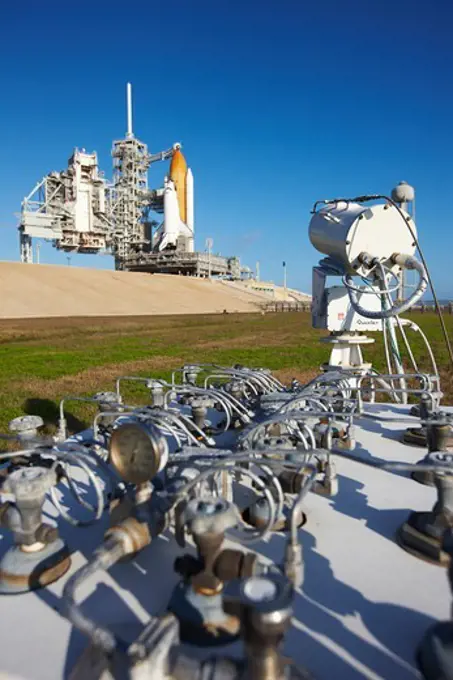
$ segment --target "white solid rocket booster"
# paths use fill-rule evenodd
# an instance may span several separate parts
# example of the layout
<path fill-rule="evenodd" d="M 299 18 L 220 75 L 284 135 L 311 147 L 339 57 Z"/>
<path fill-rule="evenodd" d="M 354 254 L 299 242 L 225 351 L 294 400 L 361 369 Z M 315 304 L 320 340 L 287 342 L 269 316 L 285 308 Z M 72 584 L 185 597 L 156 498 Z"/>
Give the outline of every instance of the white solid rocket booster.
<path fill-rule="evenodd" d="M 186 223 L 191 233 L 191 236 L 189 240 L 188 247 L 189 252 L 194 252 L 194 185 L 193 174 L 190 168 L 188 168 L 186 176 Z"/>
<path fill-rule="evenodd" d="M 194 225 L 194 185 L 193 174 L 190 168 L 188 168 L 186 178 L 186 224 L 193 233 Z"/>

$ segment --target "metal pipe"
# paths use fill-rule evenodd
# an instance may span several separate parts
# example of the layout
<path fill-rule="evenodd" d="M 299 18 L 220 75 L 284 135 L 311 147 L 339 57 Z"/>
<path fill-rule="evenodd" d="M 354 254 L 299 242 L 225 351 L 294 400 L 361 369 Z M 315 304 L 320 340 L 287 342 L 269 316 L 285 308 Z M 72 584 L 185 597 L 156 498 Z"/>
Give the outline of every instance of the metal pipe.
<path fill-rule="evenodd" d="M 152 422 L 161 430 L 164 435 L 168 435 L 174 438 L 178 448 L 182 448 L 182 442 L 180 436 L 177 431 L 176 427 L 173 427 L 166 422 L 162 419 L 153 414 L 151 418 Z"/>
<path fill-rule="evenodd" d="M 429 378 L 432 377 L 437 384 L 437 376 L 429 376 L 426 374 L 405 374 L 405 378 L 416 378 L 425 381 L 425 388 L 413 389 L 406 388 L 403 390 L 408 394 L 415 394 L 420 396 L 425 395 L 431 402 L 432 409 L 435 407 L 434 396 L 430 390 Z M 362 382 L 370 376 L 365 375 L 357 378 L 357 386 L 355 389 L 360 393 L 368 388 L 362 387 Z M 401 377 L 397 374 L 395 375 L 389 374 L 384 374 L 379 376 L 385 379 L 397 379 Z M 392 388 L 393 393 L 399 393 L 403 392 L 402 388 Z M 387 389 L 374 388 L 375 392 L 382 392 L 384 393 L 388 391 Z M 377 376 L 373 376 L 374 379 L 377 379 Z"/>
<path fill-rule="evenodd" d="M 394 317 L 383 318 L 384 339 L 386 336 L 386 332 L 388 332 L 392 349 L 392 354 L 394 363 L 397 373 L 401 376 L 397 382 L 403 390 L 407 384 L 404 378 L 404 369 L 399 352 L 399 350 L 394 323 Z M 392 308 L 392 299 L 390 293 L 390 289 L 386 289 L 386 274 L 383 264 L 379 262 L 377 265 L 381 273 L 379 280 L 379 285 L 381 292 L 381 304 L 383 312 Z M 389 371 L 391 371 L 390 357 L 388 354 L 388 344 L 386 344 L 387 359 Z M 403 392 L 401 400 L 402 404 L 407 404 L 407 394 Z M 392 392 L 393 394 L 393 385 Z"/>
<path fill-rule="evenodd" d="M 177 395 L 186 394 L 199 394 L 210 397 L 215 394 L 218 400 L 222 405 L 227 418 L 227 422 L 224 429 L 226 431 L 229 427 L 231 423 L 232 409 L 234 409 L 234 405 L 229 403 L 222 391 L 219 396 L 219 391 L 203 389 L 204 388 L 187 385 L 179 385 L 172 388 Z M 164 401 L 167 409 L 168 408 L 171 395 L 168 391 L 164 396 Z M 237 414 L 241 417 L 240 413 Z"/>
<path fill-rule="evenodd" d="M 253 449 L 253 442 L 256 441 L 258 433 L 263 429 L 275 423 L 279 423 L 287 421 L 294 421 L 297 423 L 300 418 L 308 433 L 309 428 L 304 421 L 304 418 L 315 417 L 333 419 L 343 417 L 349 425 L 352 425 L 352 414 L 342 414 L 327 412 L 317 412 L 289 411 L 291 412 L 279 414 L 257 424 L 248 432 L 242 442 L 242 446 L 245 442 L 249 442 Z"/>
<path fill-rule="evenodd" d="M 253 369 L 244 370 L 235 368 L 229 368 L 213 364 L 197 364 L 198 366 L 212 368 L 218 371 L 231 375 L 239 376 L 245 379 L 251 380 L 252 379 L 256 381 L 266 392 L 271 391 L 275 388 L 279 391 L 283 391 L 285 388 L 275 377 Z"/>
<path fill-rule="evenodd" d="M 98 403 L 96 399 L 92 397 L 81 397 L 70 395 L 68 395 L 61 399 L 59 407 L 59 437 L 63 440 L 67 438 L 67 432 L 65 415 L 64 408 L 65 402 L 69 401 L 73 401 L 89 403 Z"/>
<path fill-rule="evenodd" d="M 225 391 L 219 390 L 215 388 L 208 389 L 208 394 L 215 394 L 219 401 L 225 400 L 228 404 L 232 411 L 235 411 L 237 415 L 243 423 L 247 424 L 254 415 L 254 413 L 250 411 L 238 400 L 229 393 Z"/>
<path fill-rule="evenodd" d="M 93 420 L 93 438 L 96 442 L 99 433 L 98 428 L 99 420 L 103 419 L 104 417 L 108 417 L 117 416 L 117 420 L 118 419 L 124 416 L 132 415 L 135 411 L 130 407 L 128 407 L 132 410 L 127 410 L 119 412 L 117 411 L 103 411 L 96 414 Z"/>
<path fill-rule="evenodd" d="M 188 430 L 190 426 L 195 429 L 199 436 L 201 438 L 205 441 L 207 445 L 211 446 L 215 446 L 216 442 L 213 438 L 208 436 L 195 422 L 184 415 L 180 412 L 179 417 L 184 425 L 185 424 Z"/>
<path fill-rule="evenodd" d="M 323 411 L 328 412 L 328 407 L 319 400 L 310 396 L 301 394 L 285 403 L 277 410 L 277 413 L 283 413 L 291 409 L 293 405 L 303 401 L 307 402 L 307 404 L 311 403 L 319 407 Z"/>
<path fill-rule="evenodd" d="M 96 550 L 91 561 L 74 574 L 67 582 L 63 590 L 64 614 L 78 630 L 87 635 L 95 646 L 101 649 L 109 656 L 116 650 L 118 641 L 115 636 L 108 628 L 98 624 L 83 613 L 80 607 L 75 601 L 76 590 L 81 585 L 99 569 L 107 570 L 121 558 L 127 555 L 134 554 L 150 544 L 152 539 L 148 525 L 141 522 L 131 515 L 121 523 L 108 530 L 103 545 Z"/>
<path fill-rule="evenodd" d="M 420 463 L 416 464 L 402 463 L 387 463 L 383 465 L 378 465 L 374 466 L 387 471 L 416 471 L 420 470 L 441 473 L 452 476 L 453 474 L 453 466 Z"/>
<path fill-rule="evenodd" d="M 427 337 L 420 327 L 412 320 L 402 318 L 404 319 L 400 319 L 402 326 L 408 326 L 412 331 L 420 333 L 429 354 L 435 376 L 439 379 L 439 374 L 437 366 L 433 352 Z"/>
<path fill-rule="evenodd" d="M 238 409 L 242 409 L 247 416 L 252 417 L 255 415 L 253 411 L 247 408 L 240 400 L 235 397 L 229 392 L 216 388 L 210 388 L 210 392 L 211 391 L 217 394 L 220 392 L 225 398 L 236 405 Z M 208 384 L 211 379 L 225 378 L 227 381 L 230 377 L 228 376 L 217 374 L 210 374 L 205 380 L 204 387 L 208 390 Z"/>
<path fill-rule="evenodd" d="M 205 479 L 214 474 L 223 470 L 233 471 L 235 469 L 241 474 L 250 477 L 257 486 L 264 494 L 269 505 L 269 517 L 264 527 L 258 531 L 245 531 L 241 533 L 241 537 L 237 539 L 245 543 L 251 544 L 264 539 L 269 536 L 276 521 L 276 509 L 274 500 L 269 489 L 263 481 L 254 473 L 246 468 L 238 467 L 237 463 L 247 462 L 251 462 L 261 468 L 259 461 L 240 458 L 235 458 L 215 464 L 209 469 L 203 471 L 192 480 L 185 484 L 177 493 L 172 504 L 173 508 L 181 497 L 187 495 L 194 487 Z M 266 461 L 267 466 L 271 461 Z M 229 461 L 233 464 L 228 465 Z"/>
<path fill-rule="evenodd" d="M 300 491 L 293 505 L 291 513 L 290 524 L 290 539 L 293 546 L 298 545 L 298 528 L 297 517 L 302 505 L 303 501 L 313 485 L 317 473 L 317 469 L 308 465 L 303 467 L 306 469 L 311 469 L 310 473 L 304 482 Z"/>
<path fill-rule="evenodd" d="M 418 379 L 423 383 L 424 387 L 423 389 L 427 390 L 431 389 L 431 382 L 435 383 L 435 387 L 439 387 L 439 379 L 437 375 L 435 375 L 424 373 L 406 373 L 405 376 L 407 378 L 411 378 Z M 392 373 L 386 374 L 378 373 L 379 377 L 386 379 L 398 379 L 401 375 Z M 365 376 L 361 376 L 360 381 L 366 378 L 367 376 L 366 374 Z"/>
<path fill-rule="evenodd" d="M 351 305 L 356 313 L 366 318 L 377 319 L 389 318 L 405 312 L 418 301 L 426 291 L 428 283 L 427 274 L 424 265 L 415 258 L 406 254 L 397 254 L 391 257 L 393 263 L 398 265 L 403 268 L 416 270 L 419 276 L 419 281 L 413 293 L 405 300 L 400 303 L 395 303 L 388 309 L 376 312 L 366 309 L 359 304 L 357 294 L 354 288 L 351 274 L 347 274 L 343 277 L 343 281 L 347 289 Z"/>
<path fill-rule="evenodd" d="M 101 649 L 109 656 L 114 652 L 117 646 L 116 636 L 108 628 L 96 623 L 82 612 L 80 607 L 75 601 L 76 590 L 91 576 L 98 570 L 107 570 L 126 554 L 123 542 L 113 535 L 107 538 L 103 545 L 95 551 L 92 559 L 89 563 L 77 571 L 67 582 L 63 590 L 64 608 L 64 614 L 73 625 L 77 629 L 88 637 L 95 646 Z"/>
<path fill-rule="evenodd" d="M 83 499 L 75 488 L 72 482 L 70 473 L 66 469 L 66 465 L 64 465 L 68 481 L 69 488 L 78 502 L 84 507 L 94 513 L 90 520 L 79 520 L 75 519 L 64 509 L 57 496 L 55 487 L 51 487 L 50 493 L 53 503 L 63 518 L 69 523 L 74 526 L 88 526 L 99 520 L 103 513 L 105 505 L 103 491 L 100 481 L 87 464 L 87 458 L 90 462 L 94 462 L 85 451 L 78 450 L 76 456 L 70 452 L 62 452 L 54 451 L 50 453 L 55 456 L 64 463 L 70 463 L 83 469 L 94 489 L 96 497 L 96 507 L 94 507 Z M 109 475 L 112 471 L 108 468 Z"/>
<path fill-rule="evenodd" d="M 120 385 L 121 381 L 128 380 L 128 381 L 132 381 L 148 383 L 151 378 L 147 378 L 136 376 L 120 376 L 116 381 L 116 392 L 118 400 L 121 403 Z"/>

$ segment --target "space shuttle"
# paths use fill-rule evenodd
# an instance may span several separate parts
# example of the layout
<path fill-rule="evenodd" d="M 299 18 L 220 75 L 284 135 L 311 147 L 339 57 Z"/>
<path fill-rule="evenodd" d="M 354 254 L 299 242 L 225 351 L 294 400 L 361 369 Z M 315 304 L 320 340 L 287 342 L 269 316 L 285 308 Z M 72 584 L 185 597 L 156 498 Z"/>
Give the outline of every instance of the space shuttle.
<path fill-rule="evenodd" d="M 176 249 L 194 253 L 194 186 L 192 170 L 188 167 L 180 146 L 176 143 L 171 160 L 169 174 L 164 180 L 163 197 L 163 208 L 164 218 L 162 223 L 156 231 L 153 238 L 153 250 L 161 251 L 171 249 Z"/>

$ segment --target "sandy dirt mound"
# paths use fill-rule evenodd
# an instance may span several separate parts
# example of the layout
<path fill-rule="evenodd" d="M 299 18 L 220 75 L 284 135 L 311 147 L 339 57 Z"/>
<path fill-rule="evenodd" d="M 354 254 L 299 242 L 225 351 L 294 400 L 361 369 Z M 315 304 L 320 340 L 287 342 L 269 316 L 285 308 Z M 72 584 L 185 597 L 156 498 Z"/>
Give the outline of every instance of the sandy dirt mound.
<path fill-rule="evenodd" d="M 0 262 L 0 318 L 22 318 L 41 317 L 193 314 L 232 312 L 250 312 L 257 311 L 260 301 L 256 294 L 226 286 L 219 282 L 179 276 L 98 270 L 66 266 L 36 265 L 18 263 Z M 262 295 L 262 301 L 268 300 L 267 295 Z"/>

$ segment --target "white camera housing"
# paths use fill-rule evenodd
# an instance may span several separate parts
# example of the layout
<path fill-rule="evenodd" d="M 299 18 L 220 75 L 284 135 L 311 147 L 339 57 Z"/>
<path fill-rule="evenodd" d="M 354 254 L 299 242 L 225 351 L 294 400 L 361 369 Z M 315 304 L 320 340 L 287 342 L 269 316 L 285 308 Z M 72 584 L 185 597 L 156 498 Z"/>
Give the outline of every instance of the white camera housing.
<path fill-rule="evenodd" d="M 327 205 L 312 216 L 309 227 L 309 235 L 312 245 L 320 252 L 330 257 L 344 268 L 345 273 L 361 275 L 366 275 L 367 270 L 358 259 L 360 254 L 369 253 L 391 267 L 396 266 L 388 262 L 394 253 L 404 253 L 412 256 L 415 252 L 415 244 L 411 234 L 397 210 L 389 204 L 377 204 L 367 208 L 363 204 L 339 201 Z M 413 232 L 417 237 L 416 227 L 409 214 L 402 211 Z"/>

